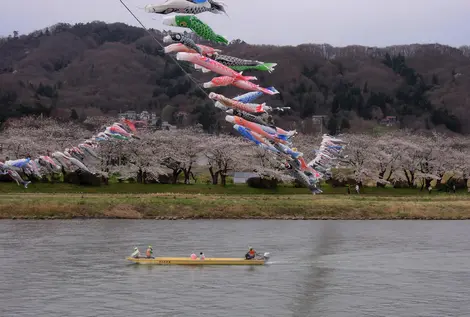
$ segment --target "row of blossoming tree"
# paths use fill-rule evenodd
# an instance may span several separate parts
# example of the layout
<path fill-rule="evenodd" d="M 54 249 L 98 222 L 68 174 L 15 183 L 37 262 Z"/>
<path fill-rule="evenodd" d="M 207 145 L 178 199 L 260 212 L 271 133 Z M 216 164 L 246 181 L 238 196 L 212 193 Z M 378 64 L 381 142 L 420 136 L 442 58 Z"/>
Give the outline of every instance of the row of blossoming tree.
<path fill-rule="evenodd" d="M 97 175 L 106 176 L 117 175 L 122 179 L 133 178 L 140 182 L 166 179 L 173 184 L 179 181 L 189 183 L 199 178 L 195 170 L 206 170 L 213 184 L 226 184 L 228 175 L 235 171 L 253 172 L 264 178 L 268 178 L 291 183 L 292 178 L 284 173 L 272 154 L 252 145 L 239 136 L 226 134 L 208 135 L 196 127 L 172 131 L 160 130 L 140 130 L 138 134 L 140 138 L 131 141 L 117 140 L 100 144 L 99 153 L 101 159 L 87 167 Z M 345 157 L 338 161 L 333 173 L 333 178 L 337 181 L 344 181 L 366 185 L 372 182 L 379 186 L 389 185 L 427 188 L 434 180 L 438 186 L 443 182 L 459 182 L 466 185 L 470 172 L 470 140 L 462 136 L 446 136 L 435 132 L 425 135 L 402 131 L 380 135 L 350 134 L 341 136 L 347 143 Z M 0 161 L 28 157 L 33 158 L 74 146 L 100 129 L 113 122 L 112 118 L 101 117 L 89 118 L 82 124 L 71 122 L 59 122 L 50 118 L 24 117 L 7 121 L 0 132 Z M 302 152 L 308 161 L 313 158 L 320 141 L 320 136 L 304 135 L 300 134 L 295 137 L 298 150 Z"/>

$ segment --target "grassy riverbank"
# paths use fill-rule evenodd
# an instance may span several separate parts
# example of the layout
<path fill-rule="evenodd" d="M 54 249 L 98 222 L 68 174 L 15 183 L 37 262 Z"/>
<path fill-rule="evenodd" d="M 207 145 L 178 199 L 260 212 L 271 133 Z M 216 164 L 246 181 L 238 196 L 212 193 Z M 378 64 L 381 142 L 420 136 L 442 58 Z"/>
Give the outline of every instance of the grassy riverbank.
<path fill-rule="evenodd" d="M 64 183 L 34 183 L 29 185 L 27 190 L 13 182 L 0 183 L 0 194 L 17 193 L 79 193 L 102 194 L 127 194 L 172 193 L 186 194 L 249 195 L 309 195 L 310 191 L 305 188 L 295 188 L 292 186 L 279 186 L 275 189 L 266 189 L 252 188 L 246 185 L 237 185 L 229 184 L 225 187 L 218 185 L 194 184 L 190 185 L 178 184 L 149 184 L 127 183 L 117 183 L 113 182 L 107 185 L 97 187 L 89 186 L 82 186 Z M 430 196 L 426 190 L 403 188 L 404 189 L 367 187 L 361 189 L 361 195 L 386 196 L 421 196 L 425 197 L 438 195 L 449 196 L 449 193 L 434 191 Z M 338 195 L 345 196 L 347 193 L 347 187 L 338 187 L 334 188 L 324 183 L 321 188 L 324 191 L 321 196 L 328 195 Z M 468 195 L 465 190 L 461 190 L 456 194 Z M 351 196 L 356 195 L 353 187 L 351 187 Z"/>
<path fill-rule="evenodd" d="M 170 193 L 142 194 L 70 193 L 0 193 L 0 219 L 35 219 L 108 218 L 145 219 L 470 219 L 470 197 L 463 195 L 387 196 L 365 195 L 320 195 L 314 196 L 309 194 L 283 195 L 268 195 L 250 194 L 238 195 Z"/>

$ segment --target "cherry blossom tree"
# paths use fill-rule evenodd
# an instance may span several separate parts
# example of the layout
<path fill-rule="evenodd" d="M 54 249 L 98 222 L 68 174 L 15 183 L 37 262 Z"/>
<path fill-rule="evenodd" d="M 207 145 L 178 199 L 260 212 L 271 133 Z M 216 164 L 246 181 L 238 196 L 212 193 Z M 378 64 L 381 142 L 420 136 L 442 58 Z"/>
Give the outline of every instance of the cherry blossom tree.
<path fill-rule="evenodd" d="M 442 134 L 437 133 L 433 133 L 432 137 L 429 140 L 429 144 L 431 148 L 427 150 L 431 153 L 430 167 L 428 171 L 435 176 L 429 179 L 436 178 L 436 186 L 439 186 L 442 182 L 444 177 L 447 172 L 454 172 L 457 166 L 461 164 L 456 154 L 456 150 L 453 148 L 455 140 L 453 137 L 448 137 Z"/>
<path fill-rule="evenodd" d="M 433 180 L 436 180 L 438 184 L 442 181 L 445 173 L 452 170 L 455 167 L 451 160 L 452 157 L 451 140 L 438 133 L 434 133 L 430 136 L 427 136 L 415 134 L 414 135 L 408 134 L 402 138 L 402 157 L 404 158 L 402 162 L 404 175 L 410 187 L 414 187 L 416 181 L 420 181 L 421 185 L 421 191 L 424 187 L 428 188 Z"/>
<path fill-rule="evenodd" d="M 128 141 L 111 139 L 107 141 L 103 141 L 99 143 L 100 167 L 100 171 L 107 176 L 116 175 L 116 174 L 123 178 L 132 178 L 137 177 L 139 167 L 131 162 L 132 150 L 131 152 L 132 145 Z"/>
<path fill-rule="evenodd" d="M 442 181 L 445 173 L 454 171 L 459 165 L 456 155 L 456 151 L 453 147 L 454 139 L 437 133 L 427 135 L 405 132 L 391 135 L 393 139 L 389 141 L 397 151 L 394 170 L 397 172 L 393 175 L 395 180 L 405 180 L 409 187 L 415 187 L 418 181 L 421 185 L 421 189 L 429 187 L 432 181 L 435 180 L 438 186 Z"/>
<path fill-rule="evenodd" d="M 67 147 L 75 146 L 90 133 L 78 125 L 71 122 L 59 122 L 50 118 L 35 117 L 30 116 L 17 119 L 9 120 L 5 125 L 2 136 L 4 147 L 7 156 L 11 159 L 19 159 L 27 156 L 36 157 L 40 155 L 49 155 L 55 151 L 63 151 Z"/>
<path fill-rule="evenodd" d="M 336 177 L 340 180 L 345 180 L 349 178 L 354 179 L 361 187 L 364 182 L 369 180 L 373 180 L 376 182 L 387 182 L 379 177 L 377 172 L 380 168 L 380 158 L 377 154 L 374 139 L 372 136 L 364 134 L 350 134 L 343 137 L 344 140 L 348 142 L 345 148 L 345 158 L 342 159 L 340 165 L 342 168 L 337 169 Z"/>
<path fill-rule="evenodd" d="M 276 154 L 271 151 L 255 145 L 253 143 L 249 143 L 253 149 L 249 152 L 247 152 L 243 159 L 248 170 L 257 174 L 262 178 L 268 178 L 272 180 L 282 181 L 284 182 L 293 181 L 294 179 L 285 169 L 285 158 Z M 315 155 L 315 148 L 321 143 L 321 136 L 310 135 L 299 133 L 291 139 L 292 143 L 291 147 L 293 151 L 301 152 L 306 162 L 311 161 Z"/>
<path fill-rule="evenodd" d="M 401 168 L 400 172 L 395 174 L 396 178 L 405 180 L 409 188 L 415 187 L 416 178 L 419 171 L 419 159 L 421 155 L 422 148 L 420 144 L 424 140 L 415 135 L 407 134 L 401 138 L 397 139 L 398 145 L 398 149 L 400 152 L 400 164 Z"/>
<path fill-rule="evenodd" d="M 117 172 L 124 177 L 136 177 L 138 182 L 144 183 L 149 179 L 158 179 L 159 176 L 167 173 L 161 164 L 162 159 L 168 154 L 168 148 L 162 136 L 162 131 L 142 131 L 139 134 L 139 139 L 123 140 L 111 140 L 104 148 L 108 150 L 108 155 L 111 155 L 111 159 L 107 158 L 113 167 L 109 171 Z"/>
<path fill-rule="evenodd" d="M 295 179 L 287 173 L 281 159 L 274 153 L 270 151 L 260 147 L 254 146 L 250 154 L 247 154 L 245 162 L 249 164 L 249 171 L 258 174 L 262 178 L 268 178 L 272 180 L 287 182 Z"/>
<path fill-rule="evenodd" d="M 392 178 L 394 174 L 401 166 L 400 138 L 404 135 L 400 133 L 393 133 L 391 134 L 381 135 L 373 140 L 373 145 L 375 154 L 377 158 L 378 179 L 382 181 L 375 182 L 377 187 L 382 187 L 387 183 L 391 182 Z"/>
<path fill-rule="evenodd" d="M 195 180 L 192 170 L 199 157 L 203 154 L 207 146 L 206 142 L 207 136 L 199 127 L 193 127 L 174 131 L 160 131 L 160 137 L 165 145 L 165 149 L 167 150 L 166 156 L 162 160 L 162 165 L 172 170 L 173 177 L 172 178 L 173 183 L 176 183 L 179 175 L 183 172 L 184 178 L 184 183 L 189 185 L 191 176 Z"/>
<path fill-rule="evenodd" d="M 291 139 L 293 144 L 292 148 L 295 148 L 298 152 L 302 152 L 305 160 L 307 162 L 311 161 L 315 156 L 316 154 L 315 150 L 319 148 L 322 138 L 320 135 L 312 135 L 299 133 Z"/>
<path fill-rule="evenodd" d="M 211 136 L 207 138 L 207 146 L 205 151 L 205 155 L 207 159 L 207 164 L 212 180 L 212 184 L 218 184 L 219 178 L 220 176 L 221 185 L 226 186 L 226 178 L 229 172 L 238 169 L 243 169 L 249 166 L 250 158 L 250 150 L 253 145 L 239 137 L 235 137 L 221 134 L 217 136 Z"/>
<path fill-rule="evenodd" d="M 449 169 L 450 174 L 447 183 L 451 182 L 453 180 L 462 180 L 466 187 L 470 174 L 470 142 L 467 137 L 453 137 L 448 139 L 450 149 L 444 155 L 448 165 L 450 166 Z"/>

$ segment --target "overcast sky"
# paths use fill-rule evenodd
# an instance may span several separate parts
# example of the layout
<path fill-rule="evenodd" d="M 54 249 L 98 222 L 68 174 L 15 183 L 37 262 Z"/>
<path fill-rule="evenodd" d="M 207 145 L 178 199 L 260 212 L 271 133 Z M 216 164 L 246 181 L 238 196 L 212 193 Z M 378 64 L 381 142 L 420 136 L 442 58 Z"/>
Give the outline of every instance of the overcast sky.
<path fill-rule="evenodd" d="M 209 24 L 215 31 L 231 40 L 238 38 L 252 44 L 296 45 L 304 43 L 326 43 L 336 46 L 343 46 L 355 44 L 370 46 L 382 46 L 417 43 L 438 43 L 457 46 L 470 44 L 470 0 L 307 0 L 224 0 L 229 16 L 206 13 L 198 15 L 200 19 Z M 1 0 L 0 17 L 0 35 L 6 36 L 16 30 L 23 34 L 61 22 L 73 23 L 97 20 L 108 22 L 122 22 L 134 25 L 138 24 L 118 0 Z M 141 8 L 150 3 L 155 4 L 165 2 L 162 0 L 125 0 L 128 5 L 148 28 L 163 29 L 161 16 L 144 12 Z"/>

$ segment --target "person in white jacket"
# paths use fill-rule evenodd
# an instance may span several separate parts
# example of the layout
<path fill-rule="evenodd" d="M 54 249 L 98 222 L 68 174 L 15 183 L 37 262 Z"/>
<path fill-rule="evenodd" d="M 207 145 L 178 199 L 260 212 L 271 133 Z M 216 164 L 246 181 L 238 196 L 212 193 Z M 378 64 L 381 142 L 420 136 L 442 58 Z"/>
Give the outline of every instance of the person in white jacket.
<path fill-rule="evenodd" d="M 134 258 L 139 258 L 140 256 L 140 252 L 137 247 L 134 247 L 134 251 L 131 256 Z"/>

